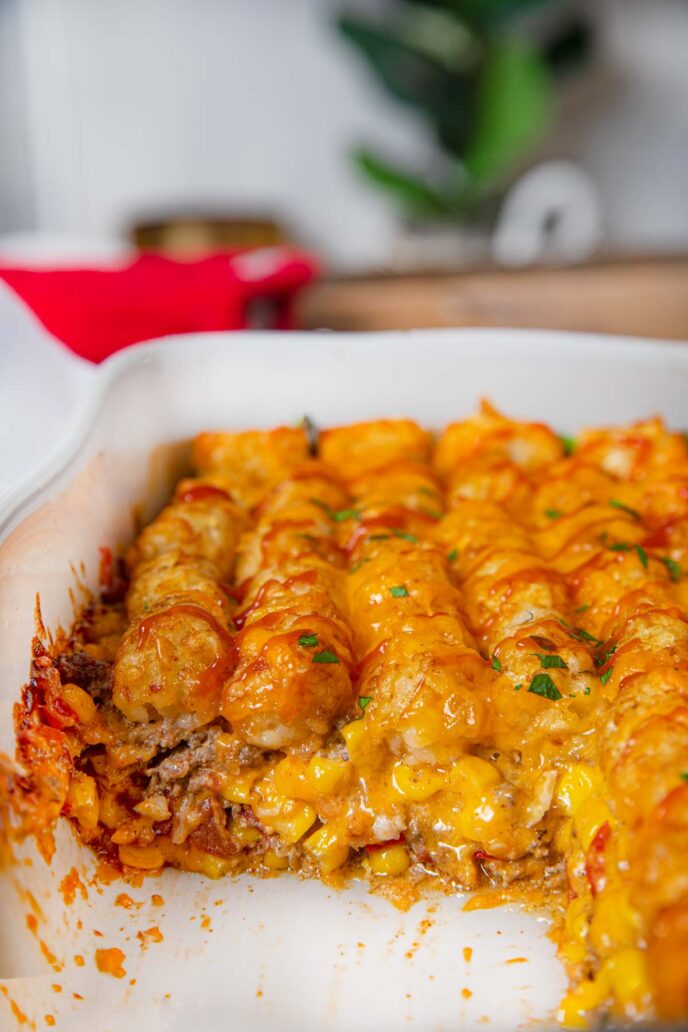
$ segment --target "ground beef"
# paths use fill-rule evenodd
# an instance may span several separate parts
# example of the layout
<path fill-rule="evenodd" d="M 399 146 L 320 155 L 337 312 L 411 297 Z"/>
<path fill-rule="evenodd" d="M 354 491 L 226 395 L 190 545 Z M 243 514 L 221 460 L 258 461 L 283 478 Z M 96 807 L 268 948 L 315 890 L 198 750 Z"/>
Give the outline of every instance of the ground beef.
<path fill-rule="evenodd" d="M 218 726 L 208 726 L 188 734 L 184 741 L 158 763 L 148 768 L 146 772 L 151 779 L 148 792 L 164 791 L 176 782 L 186 778 L 190 779 L 189 788 L 198 787 L 194 782 L 205 782 L 214 765 L 216 757 L 216 739 L 221 730 Z"/>
<path fill-rule="evenodd" d="M 84 690 L 98 703 L 111 695 L 113 682 L 113 667 L 112 663 L 96 659 L 85 652 L 72 652 L 57 657 L 56 664 L 62 684 L 72 683 L 77 685 Z"/>

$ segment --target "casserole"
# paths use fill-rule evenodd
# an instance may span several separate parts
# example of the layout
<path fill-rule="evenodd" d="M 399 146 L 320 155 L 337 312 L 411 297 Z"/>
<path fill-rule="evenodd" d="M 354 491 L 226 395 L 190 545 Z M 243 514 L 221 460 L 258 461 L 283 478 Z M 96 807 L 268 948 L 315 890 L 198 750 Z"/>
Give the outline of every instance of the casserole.
<path fill-rule="evenodd" d="M 2 878 L 12 942 L 2 945 L 0 976 L 14 979 L 9 996 L 33 1019 L 54 1015 L 60 1027 L 119 1027 L 107 1015 L 125 1004 L 131 1027 L 184 1027 L 190 1020 L 219 1028 L 231 1013 L 235 1027 L 394 1028 L 409 1020 L 421 1028 L 446 1027 L 462 1020 L 470 1027 L 485 1014 L 494 1028 L 506 1028 L 532 1017 L 551 1018 L 565 984 L 542 920 L 514 909 L 464 913 L 458 899 L 432 899 L 402 915 L 355 884 L 341 893 L 294 880 L 201 882 L 170 872 L 136 890 L 121 884 L 88 886 L 94 862 L 60 826 L 55 857 L 49 868 L 34 854 L 32 865 L 7 868 Z M 12 751 L 9 711 L 26 673 L 36 588 L 47 627 L 71 623 L 69 561 L 80 579 L 95 588 L 99 545 L 125 546 L 133 535 L 132 506 L 144 501 L 147 516 L 160 506 L 183 462 L 184 440 L 201 428 L 268 426 L 296 421 L 306 412 L 323 425 L 386 414 L 410 415 L 432 426 L 466 415 L 484 393 L 516 417 L 545 419 L 568 433 L 583 425 L 626 421 L 660 411 L 672 425 L 680 425 L 688 361 L 674 345 L 502 331 L 441 332 L 374 336 L 208 336 L 147 345 L 105 364 L 86 386 L 69 437 L 59 444 L 33 479 L 27 477 L 2 508 L 2 749 Z M 121 949 L 126 976 L 112 979 L 96 972 L 95 949 Z M 75 864 L 87 894 L 64 906 L 74 880 L 63 881 Z M 47 971 L 36 939 L 41 939 L 63 971 Z M 142 907 L 113 905 L 124 892 Z M 183 977 L 194 957 L 194 978 Z"/>

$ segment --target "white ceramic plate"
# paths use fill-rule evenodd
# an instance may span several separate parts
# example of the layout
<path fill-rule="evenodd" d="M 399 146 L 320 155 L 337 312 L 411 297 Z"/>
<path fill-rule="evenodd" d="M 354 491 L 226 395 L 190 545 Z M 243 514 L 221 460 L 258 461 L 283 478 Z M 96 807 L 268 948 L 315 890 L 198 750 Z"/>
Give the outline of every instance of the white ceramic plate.
<path fill-rule="evenodd" d="M 376 335 L 236 334 L 181 337 L 134 348 L 95 369 L 76 362 L 40 333 L 33 321 L 0 297 L 0 336 L 11 339 L 35 381 L 29 419 L 21 382 L 0 398 L 4 457 L 20 455 L 26 472 L 0 503 L 0 750 L 12 751 L 11 709 L 26 673 L 36 590 L 47 626 L 69 625 L 74 569 L 94 588 L 99 545 L 123 545 L 132 534 L 132 506 L 143 501 L 152 512 L 169 488 L 182 441 L 203 428 L 289 424 L 306 413 L 322 425 L 384 415 L 409 415 L 433 427 L 470 413 L 483 395 L 515 417 L 542 419 L 569 433 L 583 425 L 619 422 L 661 412 L 673 426 L 685 423 L 688 349 L 666 344 L 556 333 L 498 330 L 425 331 Z M 64 1030 L 249 1030 L 368 1030 L 513 1029 L 538 1020 L 551 1025 L 565 979 L 546 934 L 547 920 L 512 908 L 464 913 L 461 898 L 434 899 L 401 914 L 359 885 L 340 893 L 286 876 L 262 882 L 245 878 L 213 882 L 171 870 L 133 890 L 122 884 L 94 886 L 92 857 L 61 824 L 56 856 L 49 867 L 26 845 L 20 865 L 0 873 L 0 989 L 0 1028 L 14 1027 L 8 997 L 41 1029 L 47 1014 Z M 96 971 L 95 949 L 122 948 L 126 975 L 120 980 Z M 67 907 L 58 885 L 74 864 L 88 890 Z M 164 941 L 141 943 L 136 933 L 158 926 Z M 140 905 L 128 910 L 113 904 L 124 890 Z M 46 962 L 39 939 L 54 953 L 58 972 Z M 49 414 L 39 443 L 41 396 Z M 37 929 L 26 928 L 29 911 L 37 917 Z M 153 906 L 152 893 L 163 896 L 164 907 Z M 49 381 L 36 385 L 49 365 Z M 44 455 L 31 457 L 38 442 Z"/>

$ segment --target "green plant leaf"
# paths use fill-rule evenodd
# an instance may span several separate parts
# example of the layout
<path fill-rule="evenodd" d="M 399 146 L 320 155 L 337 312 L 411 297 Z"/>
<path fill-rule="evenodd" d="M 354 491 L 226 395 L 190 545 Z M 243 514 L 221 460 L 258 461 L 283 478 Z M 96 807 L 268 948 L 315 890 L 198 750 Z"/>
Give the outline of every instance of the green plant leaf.
<path fill-rule="evenodd" d="M 424 181 L 422 177 L 395 167 L 384 159 L 364 149 L 359 149 L 353 157 L 359 169 L 372 183 L 385 188 L 387 192 L 393 195 L 409 215 L 432 217 L 451 214 L 456 210 L 456 206 L 437 189 Z"/>
<path fill-rule="evenodd" d="M 445 143 L 451 138 L 451 150 L 459 154 L 468 142 L 471 133 L 474 73 L 458 74 L 400 35 L 400 30 L 393 26 L 385 26 L 350 16 L 342 16 L 338 22 L 341 33 L 363 53 L 389 92 L 403 102 L 423 111 Z"/>
<path fill-rule="evenodd" d="M 536 51 L 519 40 L 497 39 L 488 46 L 478 86 L 473 139 L 464 158 L 467 169 L 476 180 L 485 186 L 501 183 L 543 135 L 549 124 L 552 112 L 552 83 L 546 64 Z"/>

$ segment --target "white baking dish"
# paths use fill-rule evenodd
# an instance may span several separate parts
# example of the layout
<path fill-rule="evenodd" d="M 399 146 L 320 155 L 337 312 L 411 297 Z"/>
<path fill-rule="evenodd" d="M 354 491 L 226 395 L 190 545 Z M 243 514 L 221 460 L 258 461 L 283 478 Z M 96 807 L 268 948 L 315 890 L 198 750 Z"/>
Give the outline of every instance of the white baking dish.
<path fill-rule="evenodd" d="M 514 415 L 545 420 L 570 433 L 584 424 L 618 422 L 661 412 L 673 426 L 685 422 L 688 351 L 677 345 L 545 332 L 471 330 L 364 335 L 248 334 L 190 336 L 137 347 L 95 369 L 83 367 L 39 332 L 34 322 L 0 297 L 0 334 L 12 319 L 12 337 L 37 381 L 49 361 L 51 381 L 36 388 L 31 408 L 39 424 L 41 391 L 51 403 L 43 457 L 7 495 L 0 509 L 0 750 L 12 751 L 11 709 L 27 671 L 36 591 L 47 627 L 70 624 L 75 571 L 93 589 L 100 544 L 124 544 L 132 533 L 132 508 L 142 501 L 150 512 L 162 502 L 180 456 L 179 443 L 201 428 L 263 426 L 294 422 L 307 412 L 320 425 L 401 413 L 435 426 L 471 412 L 482 395 Z M 20 853 L 25 862 L 0 873 L 0 987 L 40 1029 L 49 1013 L 59 1029 L 121 1030 L 327 1030 L 470 1029 L 484 1019 L 492 1029 L 513 1029 L 533 1019 L 551 1020 L 565 982 L 542 918 L 512 908 L 463 913 L 460 898 L 432 899 L 403 915 L 359 885 L 339 894 L 290 877 L 212 881 L 169 871 L 134 890 L 121 883 L 88 887 L 88 896 L 65 906 L 58 884 L 74 864 L 88 883 L 95 867 L 90 856 L 61 825 L 56 856 L 48 868 L 29 844 Z M 6 405 L 0 413 L 4 449 L 22 449 L 27 463 L 37 432 L 30 419 L 9 424 Z M 117 946 L 125 952 L 126 977 L 119 980 L 96 971 L 94 950 Z M 158 925 L 165 939 L 142 948 L 136 933 Z M 28 890 L 40 908 L 37 931 L 27 930 Z M 64 967 L 58 974 L 44 959 L 37 939 L 44 941 Z M 0 1029 L 15 1025 L 7 1000 L 0 992 Z M 142 906 L 127 910 L 113 904 L 123 890 Z M 14 384 L 15 413 L 26 410 L 19 385 Z M 150 903 L 153 892 L 166 900 L 160 909 Z M 472 960 L 463 959 L 463 947 L 472 947 Z"/>

